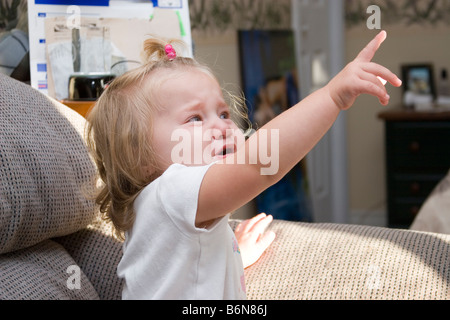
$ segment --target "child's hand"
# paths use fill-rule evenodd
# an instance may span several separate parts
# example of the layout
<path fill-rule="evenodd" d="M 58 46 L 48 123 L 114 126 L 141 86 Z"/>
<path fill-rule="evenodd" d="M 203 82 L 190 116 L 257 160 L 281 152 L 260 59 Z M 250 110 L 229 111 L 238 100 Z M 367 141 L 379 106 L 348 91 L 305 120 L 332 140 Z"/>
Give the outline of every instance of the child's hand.
<path fill-rule="evenodd" d="M 272 216 L 262 213 L 250 219 L 242 222 L 235 228 L 235 235 L 238 242 L 244 266 L 245 269 L 255 263 L 275 239 L 275 233 L 271 231 L 265 233 L 265 230 L 273 220 Z"/>
<path fill-rule="evenodd" d="M 334 78 L 329 82 L 328 87 L 330 96 L 339 109 L 344 110 L 349 108 L 360 94 L 370 94 L 378 98 L 382 105 L 387 105 L 390 98 L 383 84 L 378 77 L 383 78 L 396 87 L 401 86 L 402 82 L 396 75 L 386 68 L 371 61 L 379 47 L 383 43 L 387 36 L 386 31 L 381 31 L 359 54 L 354 61 L 350 63 Z"/>

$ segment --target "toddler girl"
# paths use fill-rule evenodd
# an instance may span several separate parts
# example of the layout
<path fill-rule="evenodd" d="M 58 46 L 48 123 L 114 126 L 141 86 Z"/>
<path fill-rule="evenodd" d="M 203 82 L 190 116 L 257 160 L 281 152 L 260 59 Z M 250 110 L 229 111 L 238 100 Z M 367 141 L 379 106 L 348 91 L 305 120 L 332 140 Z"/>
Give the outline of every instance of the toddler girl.
<path fill-rule="evenodd" d="M 384 106 L 390 99 L 378 76 L 399 87 L 402 82 L 387 69 L 370 61 L 387 35 L 382 31 L 349 65 L 323 88 L 315 92 L 265 125 L 246 140 L 233 120 L 236 108 L 226 103 L 218 82 L 209 69 L 192 59 L 179 56 L 172 46 L 155 39 L 146 40 L 144 47 L 146 56 L 144 65 L 115 79 L 107 88 L 88 117 L 88 139 L 103 183 L 97 198 L 101 210 L 113 223 L 119 235 L 124 235 L 123 257 L 118 267 L 118 273 L 125 281 L 123 299 L 245 299 L 244 267 L 254 263 L 274 239 L 275 234 L 262 232 L 271 220 L 270 216 L 260 215 L 239 225 L 234 234 L 228 224 L 229 213 L 244 205 L 264 190 L 278 181 L 309 152 L 331 126 L 341 110 L 349 108 L 360 93 L 374 94 Z M 269 175 L 263 173 L 267 163 L 261 158 L 261 154 L 277 155 L 277 170 Z"/>

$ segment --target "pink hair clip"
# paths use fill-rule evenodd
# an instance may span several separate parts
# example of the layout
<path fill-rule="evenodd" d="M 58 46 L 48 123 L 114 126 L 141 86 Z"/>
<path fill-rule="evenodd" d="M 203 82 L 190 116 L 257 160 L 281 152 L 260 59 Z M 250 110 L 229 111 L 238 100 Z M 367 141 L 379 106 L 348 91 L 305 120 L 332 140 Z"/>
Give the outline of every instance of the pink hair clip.
<path fill-rule="evenodd" d="M 176 58 L 177 56 L 176 52 L 172 45 L 168 44 L 165 47 L 165 52 L 169 60 L 172 60 Z"/>

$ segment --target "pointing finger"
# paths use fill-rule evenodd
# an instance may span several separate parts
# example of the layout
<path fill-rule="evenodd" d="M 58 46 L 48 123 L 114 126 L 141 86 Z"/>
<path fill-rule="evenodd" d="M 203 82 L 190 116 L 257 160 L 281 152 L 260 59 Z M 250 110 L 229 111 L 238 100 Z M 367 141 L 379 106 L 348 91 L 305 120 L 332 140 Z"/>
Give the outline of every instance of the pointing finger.
<path fill-rule="evenodd" d="M 387 33 L 383 30 L 362 50 L 356 58 L 355 60 L 358 60 L 368 62 L 372 60 L 376 52 L 387 37 Z"/>

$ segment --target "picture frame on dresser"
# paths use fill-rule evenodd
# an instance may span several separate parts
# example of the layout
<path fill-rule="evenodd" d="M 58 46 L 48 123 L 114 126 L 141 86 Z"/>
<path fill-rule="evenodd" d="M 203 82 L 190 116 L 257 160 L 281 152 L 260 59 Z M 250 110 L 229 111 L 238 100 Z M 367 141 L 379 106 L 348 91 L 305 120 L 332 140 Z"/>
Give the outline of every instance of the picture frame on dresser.
<path fill-rule="evenodd" d="M 415 64 L 405 64 L 401 66 L 401 70 L 403 82 L 403 105 L 407 108 L 411 107 L 418 103 L 432 103 L 436 98 L 436 89 L 434 79 L 434 68 L 432 63 L 417 63 Z"/>

